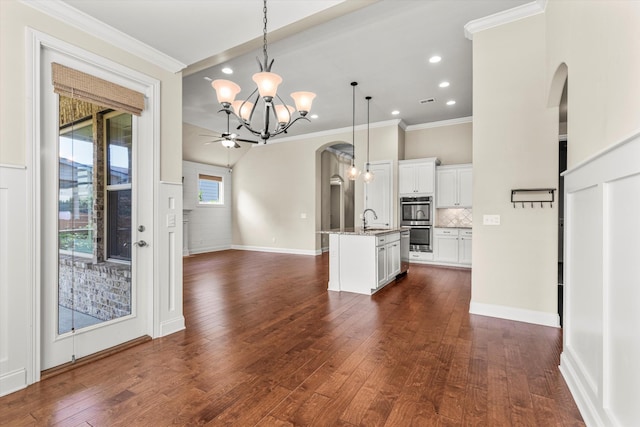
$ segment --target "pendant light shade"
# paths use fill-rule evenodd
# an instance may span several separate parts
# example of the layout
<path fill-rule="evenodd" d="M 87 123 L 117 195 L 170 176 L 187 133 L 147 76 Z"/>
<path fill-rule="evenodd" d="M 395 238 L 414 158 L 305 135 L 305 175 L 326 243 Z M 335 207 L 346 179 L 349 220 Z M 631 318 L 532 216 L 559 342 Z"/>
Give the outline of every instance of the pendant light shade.
<path fill-rule="evenodd" d="M 249 120 L 254 105 L 252 102 L 246 101 L 237 100 L 232 102 L 232 106 L 235 114 L 241 118 L 246 121 Z"/>
<path fill-rule="evenodd" d="M 292 115 L 295 110 L 295 108 L 291 106 L 287 105 L 277 105 L 275 106 L 276 110 L 276 114 L 279 123 L 286 123 L 290 121 Z"/>
<path fill-rule="evenodd" d="M 216 90 L 217 98 L 218 102 L 226 108 L 228 108 L 234 101 L 236 96 L 241 90 L 240 86 L 233 82 L 228 80 L 221 79 L 217 79 L 211 83 L 212 87 Z"/>
<path fill-rule="evenodd" d="M 368 170 L 368 163 L 367 165 L 367 169 L 363 175 L 363 180 L 365 183 L 369 183 L 373 181 L 375 176 L 374 175 L 373 173 Z"/>
<path fill-rule="evenodd" d="M 352 138 L 353 154 L 352 158 L 351 165 L 347 173 L 348 180 L 356 180 L 360 174 L 360 172 L 355 165 L 355 88 L 358 83 L 356 82 L 351 82 L 352 90 Z"/>
<path fill-rule="evenodd" d="M 306 115 L 311 109 L 312 104 L 313 100 L 316 96 L 316 94 L 311 92 L 304 92 L 300 91 L 291 93 L 291 96 L 294 100 L 296 108 L 301 115 Z"/>
<path fill-rule="evenodd" d="M 370 124 L 370 101 L 372 98 L 370 95 L 365 98 L 367 101 L 367 158 L 365 167 L 366 171 L 363 176 L 364 183 L 371 183 L 374 179 L 374 175 L 369 169 L 370 166 L 369 161 L 369 146 L 370 140 L 369 136 L 370 132 L 369 130 Z"/>
<path fill-rule="evenodd" d="M 278 87 L 282 82 L 282 78 L 277 74 L 269 72 L 260 72 L 254 74 L 252 78 L 255 83 L 256 83 L 260 97 L 268 101 L 272 99 L 276 95 Z"/>

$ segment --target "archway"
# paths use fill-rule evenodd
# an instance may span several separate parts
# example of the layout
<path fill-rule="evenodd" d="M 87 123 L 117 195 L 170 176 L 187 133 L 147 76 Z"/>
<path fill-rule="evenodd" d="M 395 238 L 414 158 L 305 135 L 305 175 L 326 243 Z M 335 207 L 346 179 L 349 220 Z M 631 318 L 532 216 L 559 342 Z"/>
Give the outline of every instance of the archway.
<path fill-rule="evenodd" d="M 551 83 L 548 107 L 558 108 L 558 283 L 557 306 L 561 327 L 563 324 L 564 292 L 563 284 L 564 280 L 564 181 L 562 174 L 567 168 L 568 140 L 568 69 L 567 64 L 563 63 L 558 66 Z"/>
<path fill-rule="evenodd" d="M 335 224 L 340 224 L 340 228 L 349 228 L 354 226 L 354 201 L 355 195 L 353 183 L 346 178 L 346 170 L 350 165 L 353 154 L 353 145 L 342 141 L 333 141 L 318 148 L 316 153 L 317 159 L 317 179 L 316 202 L 318 207 L 316 216 L 317 222 L 316 229 L 321 230 L 333 229 Z M 320 233 L 317 238 L 316 248 L 324 251 L 328 250 L 328 236 Z M 335 218 L 336 214 L 340 217 Z"/>

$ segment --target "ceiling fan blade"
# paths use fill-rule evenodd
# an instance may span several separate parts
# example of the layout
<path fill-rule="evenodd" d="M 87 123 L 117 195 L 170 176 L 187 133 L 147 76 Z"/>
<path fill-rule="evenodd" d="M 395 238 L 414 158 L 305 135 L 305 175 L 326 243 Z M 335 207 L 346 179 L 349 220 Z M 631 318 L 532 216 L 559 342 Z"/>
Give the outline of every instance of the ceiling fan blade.
<path fill-rule="evenodd" d="M 241 146 L 236 142 L 234 146 L 234 148 L 240 148 Z"/>
<path fill-rule="evenodd" d="M 235 141 L 239 141 L 241 142 L 257 144 L 258 142 L 259 141 L 253 140 L 249 140 L 241 138 L 236 138 Z"/>
<path fill-rule="evenodd" d="M 203 137 L 208 137 L 219 138 L 220 136 L 220 134 L 216 135 L 199 134 L 198 136 Z"/>

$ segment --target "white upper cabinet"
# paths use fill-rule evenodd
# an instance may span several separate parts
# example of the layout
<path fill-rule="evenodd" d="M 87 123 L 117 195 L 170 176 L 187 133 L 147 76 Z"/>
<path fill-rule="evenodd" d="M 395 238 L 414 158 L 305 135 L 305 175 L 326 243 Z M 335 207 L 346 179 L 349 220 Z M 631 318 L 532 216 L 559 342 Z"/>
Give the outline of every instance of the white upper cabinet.
<path fill-rule="evenodd" d="M 472 168 L 471 164 L 465 164 L 463 165 L 450 165 L 438 167 L 436 173 L 437 177 L 436 204 L 436 208 L 468 208 L 472 207 Z"/>
<path fill-rule="evenodd" d="M 420 196 L 433 194 L 435 189 L 435 175 L 436 165 L 440 162 L 435 158 L 428 158 L 426 159 L 420 159 L 404 161 L 399 161 L 399 190 L 400 196 Z"/>

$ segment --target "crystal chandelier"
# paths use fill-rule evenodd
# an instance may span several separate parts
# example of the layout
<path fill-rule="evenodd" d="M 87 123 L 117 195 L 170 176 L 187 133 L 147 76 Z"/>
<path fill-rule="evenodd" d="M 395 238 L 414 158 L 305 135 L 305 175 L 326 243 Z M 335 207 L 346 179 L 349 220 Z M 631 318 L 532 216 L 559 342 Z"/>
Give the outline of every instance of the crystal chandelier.
<path fill-rule="evenodd" d="M 270 71 L 274 61 L 269 62 L 267 51 L 267 0 L 263 1 L 263 63 L 257 57 L 260 71 L 251 77 L 258 87 L 243 101 L 235 100 L 236 95 L 241 91 L 241 87 L 232 81 L 221 79 L 214 80 L 211 84 L 216 92 L 218 101 L 222 106 L 222 110 L 228 115 L 234 115 L 242 126 L 254 135 L 260 137 L 265 143 L 270 138 L 284 132 L 298 120 L 303 119 L 310 121 L 307 117 L 316 94 L 311 92 L 294 92 L 289 95 L 294 99 L 295 107 L 286 104 L 277 93 L 278 86 L 284 80 L 280 76 Z M 261 100 L 262 102 L 262 120 L 254 121 L 254 114 Z M 271 125 L 271 119 L 275 119 L 276 125 Z M 258 129 L 258 125 L 263 127 Z"/>

